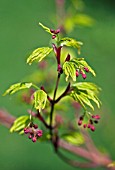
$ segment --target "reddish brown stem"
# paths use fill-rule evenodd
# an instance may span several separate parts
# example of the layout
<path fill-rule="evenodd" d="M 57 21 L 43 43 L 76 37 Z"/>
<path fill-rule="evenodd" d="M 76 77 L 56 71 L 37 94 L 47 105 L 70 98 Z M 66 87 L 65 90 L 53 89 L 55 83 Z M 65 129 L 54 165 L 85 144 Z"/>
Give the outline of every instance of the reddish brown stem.
<path fill-rule="evenodd" d="M 63 93 L 55 100 L 55 103 L 57 103 L 64 97 L 65 97 L 70 89 L 70 82 L 67 87 Z"/>

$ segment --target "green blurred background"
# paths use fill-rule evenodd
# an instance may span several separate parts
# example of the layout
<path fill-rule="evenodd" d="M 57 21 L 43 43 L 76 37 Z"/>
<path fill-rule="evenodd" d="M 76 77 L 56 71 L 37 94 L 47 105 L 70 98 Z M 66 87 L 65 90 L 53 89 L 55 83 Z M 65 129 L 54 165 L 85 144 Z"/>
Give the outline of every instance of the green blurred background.
<path fill-rule="evenodd" d="M 0 0 L 0 70 L 0 108 L 6 108 L 10 112 L 15 115 L 21 115 L 26 112 L 26 107 L 25 107 L 17 102 L 15 97 L 2 97 L 2 93 L 13 83 L 20 81 L 24 77 L 30 73 L 35 69 L 35 66 L 30 67 L 25 62 L 28 55 L 31 51 L 37 47 L 47 45 L 49 41 L 49 37 L 38 25 L 39 21 L 49 26 L 53 27 L 53 23 L 52 21 L 55 16 L 56 11 L 55 4 L 55 0 L 48 0 L 44 1 L 38 0 Z M 114 131 L 115 125 L 114 123 L 115 119 L 115 79 L 114 81 L 115 73 L 115 2 L 111 0 L 102 0 L 98 1 L 94 0 L 84 0 L 85 6 L 84 12 L 95 19 L 95 24 L 91 27 L 76 27 L 72 33 L 71 31 L 71 37 L 75 37 L 84 42 L 84 45 L 82 49 L 82 54 L 91 64 L 95 69 L 97 73 L 97 77 L 91 80 L 99 85 L 103 89 L 101 93 L 101 97 L 103 104 L 101 111 L 102 119 L 95 133 L 91 134 L 97 146 L 102 150 L 109 153 L 114 160 L 115 158 L 115 135 Z M 65 170 L 71 170 L 76 168 L 71 167 L 58 158 L 54 153 L 52 147 L 48 144 L 35 143 L 29 142 L 27 138 L 20 136 L 16 134 L 10 134 L 8 130 L 4 127 L 0 125 L 0 170 L 11 170 L 20 169 L 27 170 L 25 169 L 32 170 L 45 170 L 46 168 L 52 170 Z M 66 7 L 69 6 L 70 1 L 68 0 L 66 3 Z"/>

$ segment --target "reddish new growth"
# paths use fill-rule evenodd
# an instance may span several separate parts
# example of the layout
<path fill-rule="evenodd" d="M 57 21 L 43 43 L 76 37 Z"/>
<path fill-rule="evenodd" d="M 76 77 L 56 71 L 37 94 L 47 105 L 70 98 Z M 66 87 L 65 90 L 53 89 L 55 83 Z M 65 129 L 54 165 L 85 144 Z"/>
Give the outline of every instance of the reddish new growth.
<path fill-rule="evenodd" d="M 28 134 L 28 138 L 31 139 L 32 139 L 33 142 L 36 142 L 38 138 L 42 136 L 42 130 L 38 129 L 38 125 L 36 124 L 32 124 L 34 123 L 30 124 L 31 125 L 25 128 L 24 129 L 24 133 L 27 134 Z"/>
<path fill-rule="evenodd" d="M 50 28 L 50 32 L 54 35 L 52 35 L 52 39 L 55 39 L 56 38 L 58 33 L 60 33 L 60 29 L 55 30 L 51 29 Z"/>
<path fill-rule="evenodd" d="M 98 115 L 93 115 L 88 119 L 87 123 L 83 123 L 84 121 L 84 114 L 82 117 L 81 115 L 78 121 L 78 125 L 81 126 L 82 124 L 84 128 L 88 128 L 92 130 L 90 131 L 95 131 L 95 127 L 94 124 L 97 124 L 100 118 L 100 116 Z"/>
<path fill-rule="evenodd" d="M 86 79 L 87 77 L 87 76 L 84 72 L 84 71 L 80 70 L 82 69 L 77 69 L 76 72 L 76 77 L 79 77 L 80 73 L 81 74 L 83 79 Z M 86 71 L 87 73 L 90 72 L 88 68 L 86 67 L 84 67 L 85 73 Z"/>

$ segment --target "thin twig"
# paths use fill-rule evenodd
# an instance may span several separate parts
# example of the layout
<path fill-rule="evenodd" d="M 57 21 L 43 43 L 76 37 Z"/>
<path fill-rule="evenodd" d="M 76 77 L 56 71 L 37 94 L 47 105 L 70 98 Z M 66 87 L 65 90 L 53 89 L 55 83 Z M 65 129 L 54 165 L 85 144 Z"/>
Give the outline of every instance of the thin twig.
<path fill-rule="evenodd" d="M 82 162 L 74 161 L 69 159 L 59 151 L 58 150 L 57 154 L 60 158 L 68 164 L 70 164 L 72 166 L 82 168 L 94 168 L 98 166 L 99 165 L 94 164 L 96 163 L 88 162 Z"/>
<path fill-rule="evenodd" d="M 58 74 L 57 81 L 56 82 L 56 86 L 54 92 L 53 99 L 51 103 L 51 107 L 50 116 L 50 127 L 52 127 L 53 114 L 55 102 L 54 103 L 57 91 L 60 78 L 61 74 L 59 72 Z M 52 128 L 50 128 L 50 133 L 52 139 Z"/>

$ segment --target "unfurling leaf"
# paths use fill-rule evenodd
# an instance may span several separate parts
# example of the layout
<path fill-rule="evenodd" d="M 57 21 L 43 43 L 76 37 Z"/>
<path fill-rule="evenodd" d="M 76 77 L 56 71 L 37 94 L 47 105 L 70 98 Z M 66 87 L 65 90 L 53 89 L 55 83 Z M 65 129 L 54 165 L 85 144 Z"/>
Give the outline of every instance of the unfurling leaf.
<path fill-rule="evenodd" d="M 92 83 L 88 82 L 78 82 L 80 83 L 73 84 L 71 88 L 72 89 L 69 95 L 76 101 L 80 103 L 85 110 L 86 110 L 86 106 L 90 106 L 89 107 L 94 110 L 94 108 L 91 102 L 92 100 L 95 104 L 96 102 L 97 107 L 99 108 L 101 103 L 97 95 L 98 95 L 98 94 L 100 90 L 100 88 L 96 85 Z"/>
<path fill-rule="evenodd" d="M 51 34 L 52 34 L 50 30 L 51 29 L 45 26 L 41 23 L 39 21 L 39 25 L 47 32 Z"/>
<path fill-rule="evenodd" d="M 39 110 L 40 113 L 42 108 L 43 109 L 44 109 L 46 104 L 47 96 L 47 94 L 42 90 L 37 90 L 34 94 L 34 105 L 35 109 Z"/>
<path fill-rule="evenodd" d="M 27 62 L 30 66 L 32 63 L 32 62 L 37 60 L 39 62 L 48 55 L 52 52 L 53 48 L 47 47 L 40 47 L 42 48 L 38 48 L 32 52 L 32 54 L 27 58 Z"/>
<path fill-rule="evenodd" d="M 78 54 L 80 54 L 81 45 L 83 45 L 83 43 L 79 41 L 74 40 L 76 39 L 66 37 L 64 38 L 62 38 L 59 43 L 60 43 L 61 46 L 70 46 L 78 49 Z"/>
<path fill-rule="evenodd" d="M 22 82 L 24 83 L 17 83 L 12 85 L 7 89 L 3 95 L 4 96 L 8 94 L 12 94 L 20 90 L 30 88 L 32 85 L 32 83 Z"/>
<path fill-rule="evenodd" d="M 70 132 L 70 133 L 62 135 L 62 138 L 68 142 L 74 145 L 78 145 L 76 146 L 83 144 L 84 143 L 84 139 L 82 135 L 83 134 L 81 134 L 77 132 Z"/>
<path fill-rule="evenodd" d="M 30 116 L 22 116 L 18 118 L 17 118 L 14 122 L 11 128 L 10 129 L 11 134 L 13 132 L 19 132 L 19 134 L 23 134 L 24 132 L 23 128 L 24 130 L 25 126 L 26 128 L 30 121 Z"/>
<path fill-rule="evenodd" d="M 66 61 L 63 65 L 63 70 L 66 76 L 66 80 L 67 82 L 69 77 L 70 77 L 74 80 L 72 81 L 76 81 L 76 69 L 73 64 L 74 63 L 72 63 L 68 61 Z"/>

